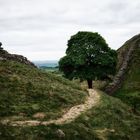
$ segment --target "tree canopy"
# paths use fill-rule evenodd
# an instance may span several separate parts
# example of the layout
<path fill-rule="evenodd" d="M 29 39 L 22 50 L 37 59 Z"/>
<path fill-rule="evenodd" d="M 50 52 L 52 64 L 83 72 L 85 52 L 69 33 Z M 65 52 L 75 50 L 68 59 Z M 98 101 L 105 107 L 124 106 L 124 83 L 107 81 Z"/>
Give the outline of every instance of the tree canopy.
<path fill-rule="evenodd" d="M 87 80 L 88 82 L 89 88 L 92 88 L 92 80 L 97 79 L 101 79 L 107 76 L 107 75 L 114 74 L 116 69 L 117 58 L 117 54 L 116 51 L 108 47 L 108 45 L 105 40 L 101 35 L 97 33 L 87 32 L 78 32 L 78 33 L 72 36 L 68 42 L 68 47 L 66 51 L 66 56 L 60 59 L 59 63 L 59 67 L 60 71 L 63 71 L 65 77 L 71 79 L 75 78 L 79 78 L 83 80 Z"/>

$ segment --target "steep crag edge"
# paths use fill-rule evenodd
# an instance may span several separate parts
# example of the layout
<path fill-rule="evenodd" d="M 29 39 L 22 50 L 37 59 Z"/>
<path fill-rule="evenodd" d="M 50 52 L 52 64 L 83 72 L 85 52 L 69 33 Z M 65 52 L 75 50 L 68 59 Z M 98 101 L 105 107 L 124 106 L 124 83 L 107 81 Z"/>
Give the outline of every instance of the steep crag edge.
<path fill-rule="evenodd" d="M 118 52 L 118 60 L 117 71 L 118 71 L 114 77 L 113 81 L 106 87 L 105 92 L 109 94 L 110 95 L 111 95 L 117 91 L 121 86 L 122 85 L 125 78 L 125 74 L 126 74 L 129 68 L 131 58 L 132 58 L 134 50 L 136 50 L 139 46 L 140 48 L 140 34 L 139 34 L 135 36 L 130 39 L 131 40 L 126 41 L 126 42 L 122 47 L 117 50 Z"/>

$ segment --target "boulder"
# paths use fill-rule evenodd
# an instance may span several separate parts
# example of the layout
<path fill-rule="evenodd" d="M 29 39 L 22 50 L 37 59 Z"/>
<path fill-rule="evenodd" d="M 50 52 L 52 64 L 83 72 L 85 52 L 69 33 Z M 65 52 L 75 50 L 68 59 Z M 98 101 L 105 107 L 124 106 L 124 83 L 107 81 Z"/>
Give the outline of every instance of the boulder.
<path fill-rule="evenodd" d="M 60 129 L 59 128 L 56 132 L 57 136 L 60 138 L 64 138 L 65 137 L 65 133 Z"/>

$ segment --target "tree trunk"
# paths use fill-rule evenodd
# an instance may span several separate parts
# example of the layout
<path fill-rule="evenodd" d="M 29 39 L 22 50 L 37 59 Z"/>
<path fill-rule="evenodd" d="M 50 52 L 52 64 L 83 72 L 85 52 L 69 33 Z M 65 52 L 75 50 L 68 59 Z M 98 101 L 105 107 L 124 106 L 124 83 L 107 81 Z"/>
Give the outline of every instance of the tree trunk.
<path fill-rule="evenodd" d="M 90 89 L 92 89 L 92 80 L 87 80 L 89 90 Z"/>

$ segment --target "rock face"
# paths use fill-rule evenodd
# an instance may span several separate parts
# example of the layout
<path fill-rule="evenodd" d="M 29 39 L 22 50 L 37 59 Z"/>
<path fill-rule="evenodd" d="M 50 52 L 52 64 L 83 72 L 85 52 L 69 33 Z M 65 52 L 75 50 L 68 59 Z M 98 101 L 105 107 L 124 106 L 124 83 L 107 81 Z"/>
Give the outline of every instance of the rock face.
<path fill-rule="evenodd" d="M 113 94 L 116 90 L 120 88 L 122 84 L 125 77 L 125 74 L 127 71 L 128 70 L 130 61 L 133 55 L 133 51 L 136 49 L 138 48 L 136 47 L 140 47 L 140 34 L 138 35 L 137 35 L 132 38 L 125 43 L 122 47 L 118 49 L 118 65 L 117 67 L 118 71 L 114 78 L 113 82 L 108 85 L 105 90 L 108 94 Z"/>
<path fill-rule="evenodd" d="M 0 50 L 4 49 L 1 47 L 2 45 L 1 41 L 0 44 Z"/>
<path fill-rule="evenodd" d="M 8 53 L 7 51 L 3 50 L 2 46 L 1 48 L 2 43 L 0 41 L 0 61 L 6 60 L 10 60 L 19 62 L 24 64 L 29 65 L 36 68 L 36 66 L 25 57 L 21 55 L 13 54 Z"/>

